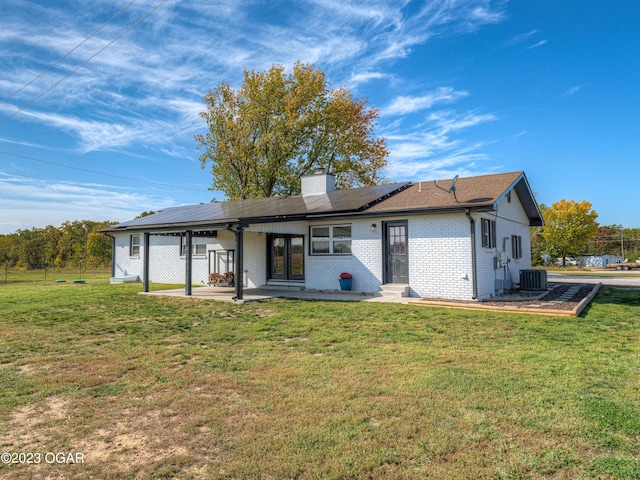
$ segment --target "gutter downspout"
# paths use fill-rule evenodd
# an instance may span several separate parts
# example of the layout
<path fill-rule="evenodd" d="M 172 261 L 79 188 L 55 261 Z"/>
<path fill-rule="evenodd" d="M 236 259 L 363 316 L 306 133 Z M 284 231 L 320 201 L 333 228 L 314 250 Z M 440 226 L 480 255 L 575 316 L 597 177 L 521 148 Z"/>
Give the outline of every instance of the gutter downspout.
<path fill-rule="evenodd" d="M 103 234 L 111 239 L 112 255 L 112 260 L 111 277 L 115 277 L 116 263 L 116 238 L 107 232 L 102 232 Z"/>
<path fill-rule="evenodd" d="M 473 290 L 472 299 L 477 299 L 477 279 L 476 256 L 476 240 L 475 221 L 470 213 L 470 209 L 466 208 L 465 211 L 465 216 L 469 219 L 470 225 L 471 257 L 472 255 L 472 288 Z"/>

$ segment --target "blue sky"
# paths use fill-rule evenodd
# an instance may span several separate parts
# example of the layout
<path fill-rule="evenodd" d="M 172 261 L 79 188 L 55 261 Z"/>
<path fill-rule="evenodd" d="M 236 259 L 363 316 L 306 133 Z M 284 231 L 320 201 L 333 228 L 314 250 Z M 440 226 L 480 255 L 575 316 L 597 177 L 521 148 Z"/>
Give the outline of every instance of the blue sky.
<path fill-rule="evenodd" d="M 640 135 L 640 29 L 640 2 L 589 0 L 428 0 L 424 1 L 332 0 L 264 1 L 140 0 L 47 1 L 1 0 L 0 35 L 0 234 L 81 219 L 125 221 L 145 210 L 224 199 L 221 193 L 208 190 L 212 179 L 208 169 L 201 170 L 194 135 L 207 129 L 198 113 L 204 109 L 203 96 L 223 81 L 239 87 L 245 70 L 265 70 L 275 63 L 289 68 L 297 59 L 324 71 L 333 86 L 345 86 L 381 111 L 376 133 L 386 138 L 391 152 L 385 174 L 390 181 L 447 179 L 453 176 L 525 170 L 538 201 L 548 205 L 561 199 L 591 201 L 601 224 L 639 227 Z M 37 80 L 28 83 L 88 37 L 121 9 L 125 10 Z M 127 30 L 158 5 L 146 18 Z"/>

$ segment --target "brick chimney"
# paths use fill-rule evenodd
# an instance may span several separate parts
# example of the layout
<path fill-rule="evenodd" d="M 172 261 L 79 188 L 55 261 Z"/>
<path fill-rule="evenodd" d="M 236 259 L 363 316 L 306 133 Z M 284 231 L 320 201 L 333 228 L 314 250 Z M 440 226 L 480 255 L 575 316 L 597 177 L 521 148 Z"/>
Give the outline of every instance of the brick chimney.
<path fill-rule="evenodd" d="M 313 174 L 301 176 L 301 190 L 302 196 L 327 194 L 335 189 L 335 175 L 325 173 L 324 169 L 319 168 Z"/>

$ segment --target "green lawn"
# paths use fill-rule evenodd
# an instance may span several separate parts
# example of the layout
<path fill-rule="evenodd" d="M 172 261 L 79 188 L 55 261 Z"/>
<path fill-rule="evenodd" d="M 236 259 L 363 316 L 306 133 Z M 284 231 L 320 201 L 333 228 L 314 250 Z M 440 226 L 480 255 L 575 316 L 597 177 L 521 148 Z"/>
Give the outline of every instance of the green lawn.
<path fill-rule="evenodd" d="M 581 317 L 572 319 L 430 308 L 390 304 L 274 300 L 236 305 L 189 299 L 140 296 L 141 284 L 109 285 L 106 277 L 94 276 L 84 284 L 45 282 L 0 283 L 0 452 L 41 453 L 41 464 L 0 464 L 0 478 L 124 478 L 333 479 L 562 478 L 573 479 L 640 478 L 640 292 L 603 288 Z M 46 453 L 82 453 L 84 464 L 47 464 Z"/>

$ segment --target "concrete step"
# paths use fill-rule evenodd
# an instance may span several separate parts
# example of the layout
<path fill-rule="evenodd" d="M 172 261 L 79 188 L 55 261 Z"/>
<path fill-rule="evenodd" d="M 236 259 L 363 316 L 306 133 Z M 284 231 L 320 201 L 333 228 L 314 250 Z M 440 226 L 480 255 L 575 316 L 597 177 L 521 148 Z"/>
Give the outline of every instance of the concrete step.
<path fill-rule="evenodd" d="M 305 291 L 305 285 L 286 283 L 270 283 L 260 286 L 261 289 L 268 290 L 291 291 Z"/>
<path fill-rule="evenodd" d="M 404 284 L 384 284 L 379 287 L 379 292 L 381 296 L 386 297 L 409 297 L 409 286 Z"/>
<path fill-rule="evenodd" d="M 125 276 L 121 277 L 111 277 L 110 279 L 110 283 L 112 284 L 129 283 L 134 282 L 138 282 L 139 280 L 138 276 Z"/>

